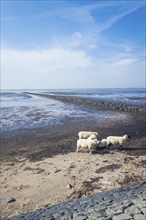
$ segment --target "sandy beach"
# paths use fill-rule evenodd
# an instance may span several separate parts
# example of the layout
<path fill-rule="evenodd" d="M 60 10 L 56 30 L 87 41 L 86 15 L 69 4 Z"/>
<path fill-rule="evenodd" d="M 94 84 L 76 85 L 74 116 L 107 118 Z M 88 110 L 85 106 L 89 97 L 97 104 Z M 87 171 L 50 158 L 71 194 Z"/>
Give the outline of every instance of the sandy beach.
<path fill-rule="evenodd" d="M 125 112 L 123 117 L 119 120 L 113 119 L 101 121 L 96 121 L 91 118 L 87 118 L 84 122 L 81 118 L 71 119 L 64 119 L 61 124 L 48 127 L 32 129 L 24 129 L 16 131 L 3 132 L 1 135 L 1 190 L 0 205 L 2 218 L 24 212 L 36 209 L 43 206 L 47 206 L 53 204 L 63 201 L 81 197 L 110 189 L 132 182 L 139 182 L 146 179 L 146 174 L 145 170 L 146 162 L 146 157 L 145 112 Z M 109 135 L 120 135 L 127 134 L 133 137 L 124 144 L 123 149 L 120 149 L 119 146 L 112 146 L 107 149 L 101 149 L 92 154 L 85 150 L 79 153 L 75 152 L 76 148 L 77 135 L 80 130 L 91 130 L 99 132 L 99 139 L 105 138 Z M 6 203 L 7 197 L 13 197 L 17 201 L 10 203 Z"/>

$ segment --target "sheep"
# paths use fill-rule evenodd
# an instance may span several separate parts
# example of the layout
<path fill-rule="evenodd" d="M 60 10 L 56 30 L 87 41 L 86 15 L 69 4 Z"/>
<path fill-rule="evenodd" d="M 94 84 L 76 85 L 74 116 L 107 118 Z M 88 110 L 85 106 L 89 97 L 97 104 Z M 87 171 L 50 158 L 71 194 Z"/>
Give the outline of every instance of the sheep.
<path fill-rule="evenodd" d="M 78 139 L 77 142 L 77 146 L 76 151 L 79 152 L 79 149 L 82 148 L 86 148 L 90 150 L 90 153 L 92 153 L 92 149 L 95 149 L 97 146 L 97 141 L 95 140 L 82 139 Z"/>
<path fill-rule="evenodd" d="M 97 140 L 97 135 L 95 134 L 90 135 L 87 139 L 90 140 Z"/>
<path fill-rule="evenodd" d="M 79 139 L 87 139 L 90 135 L 95 134 L 97 137 L 98 135 L 98 133 L 96 132 L 85 131 L 81 131 L 78 133 Z"/>
<path fill-rule="evenodd" d="M 98 147 L 106 147 L 107 145 L 107 140 L 105 139 L 102 139 L 100 142 L 99 140 Z"/>
<path fill-rule="evenodd" d="M 107 145 L 114 144 L 112 145 L 119 144 L 121 146 L 128 138 L 132 138 L 130 136 L 126 135 L 122 136 L 109 136 L 106 138 L 107 142 Z"/>

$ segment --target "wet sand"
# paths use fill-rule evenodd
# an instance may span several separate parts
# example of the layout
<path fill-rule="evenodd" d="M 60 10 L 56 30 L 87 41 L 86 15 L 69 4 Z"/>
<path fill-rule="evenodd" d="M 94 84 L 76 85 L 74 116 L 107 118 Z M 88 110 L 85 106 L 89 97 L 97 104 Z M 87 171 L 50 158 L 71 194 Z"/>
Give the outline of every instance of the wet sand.
<path fill-rule="evenodd" d="M 62 120 L 61 124 L 41 128 L 29 129 L 20 129 L 17 131 L 1 132 L 1 190 L 0 207 L 2 211 L 2 216 L 14 215 L 23 211 L 33 210 L 42 206 L 57 203 L 57 202 L 80 197 L 109 189 L 131 182 L 143 181 L 146 177 L 145 169 L 146 163 L 146 120 L 144 111 L 123 111 L 125 115 L 124 119 L 107 119 L 103 121 L 97 121 L 93 118 L 67 118 Z M 77 135 L 80 130 L 91 130 L 99 132 L 99 139 L 105 138 L 110 135 L 120 135 L 127 134 L 132 137 L 124 145 L 122 150 L 118 146 L 111 146 L 107 149 L 102 149 L 98 150 L 92 155 L 85 151 L 78 153 L 75 152 L 76 148 Z M 6 205 L 6 198 L 10 196 L 14 196 L 17 201 Z M 71 189 L 66 186 L 71 183 Z"/>

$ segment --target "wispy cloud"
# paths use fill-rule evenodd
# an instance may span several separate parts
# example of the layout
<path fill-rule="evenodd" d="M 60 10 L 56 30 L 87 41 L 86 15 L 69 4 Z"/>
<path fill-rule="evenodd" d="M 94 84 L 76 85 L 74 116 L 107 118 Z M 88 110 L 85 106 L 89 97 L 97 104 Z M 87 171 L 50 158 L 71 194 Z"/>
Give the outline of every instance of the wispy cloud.
<path fill-rule="evenodd" d="M 13 17 L 0 17 L 0 21 L 11 21 L 17 18 Z"/>
<path fill-rule="evenodd" d="M 137 7 L 134 7 L 130 9 L 128 9 L 123 12 L 116 14 L 118 15 L 112 16 L 107 20 L 99 25 L 98 26 L 97 30 L 98 32 L 102 32 L 107 29 L 111 27 L 114 23 L 119 22 L 117 21 L 129 14 L 137 10 L 140 6 L 135 6 Z"/>
<path fill-rule="evenodd" d="M 61 38 L 55 40 L 57 41 L 62 45 L 67 45 L 71 47 L 91 49 L 99 48 L 99 44 L 105 43 L 104 35 L 104 31 L 110 28 L 121 19 L 137 10 L 141 7 L 144 6 L 145 2 L 143 1 L 99 1 L 98 3 L 90 4 L 86 4 L 81 6 L 75 5 L 77 6 L 72 7 L 68 4 L 66 8 L 64 10 L 60 9 L 61 10 L 57 9 L 53 11 L 47 13 L 46 11 L 43 16 L 57 16 L 66 20 L 68 20 L 71 22 L 76 23 L 76 24 L 78 28 L 74 32 L 69 35 L 65 33 L 63 33 Z M 126 47 L 126 45 L 123 45 L 123 49 L 127 50 L 127 53 L 129 49 L 130 51 L 130 46 L 128 49 L 128 43 Z M 108 9 L 111 13 L 105 14 Z M 121 45 L 123 44 L 122 42 Z"/>
<path fill-rule="evenodd" d="M 128 1 L 130 2 L 124 1 L 100 1 L 100 2 L 93 4 L 76 7 L 70 9 L 69 7 L 65 12 L 65 15 L 62 15 L 64 18 L 71 19 L 83 25 L 85 25 L 86 28 L 94 28 L 96 32 L 102 32 L 107 29 L 109 28 L 120 19 L 135 11 L 141 7 L 144 6 L 145 2 L 143 1 Z M 106 16 L 99 20 L 95 18 L 94 13 L 96 13 L 98 19 L 98 14 L 100 11 L 104 13 L 107 8 L 109 9 L 111 8 L 112 10 L 110 16 L 109 14 L 107 19 L 106 20 Z M 91 24 L 90 25 L 90 26 L 87 25 Z"/>
<path fill-rule="evenodd" d="M 139 60 L 132 58 L 126 58 L 122 59 L 113 63 L 112 62 L 112 66 L 117 66 L 130 65 L 135 63 Z"/>

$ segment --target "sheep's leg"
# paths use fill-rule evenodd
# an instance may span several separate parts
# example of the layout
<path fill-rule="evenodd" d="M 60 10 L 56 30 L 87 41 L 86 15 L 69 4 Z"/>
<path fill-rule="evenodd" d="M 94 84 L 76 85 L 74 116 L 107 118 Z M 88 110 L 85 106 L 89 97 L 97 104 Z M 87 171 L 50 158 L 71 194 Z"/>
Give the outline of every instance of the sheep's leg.
<path fill-rule="evenodd" d="M 90 146 L 90 144 L 87 148 L 89 149 L 90 153 L 91 154 L 92 154 L 92 150 Z"/>
<path fill-rule="evenodd" d="M 91 146 L 89 146 L 90 154 L 93 154 L 93 147 Z"/>
<path fill-rule="evenodd" d="M 110 141 L 107 141 L 107 147 L 111 146 L 111 145 Z"/>
<path fill-rule="evenodd" d="M 79 152 L 79 147 L 81 146 L 77 146 L 76 151 L 77 152 Z"/>
<path fill-rule="evenodd" d="M 120 145 L 120 149 L 123 149 L 123 145 L 121 143 Z"/>
<path fill-rule="evenodd" d="M 107 144 L 106 148 L 107 147 L 108 148 L 113 145 L 111 144 Z"/>

